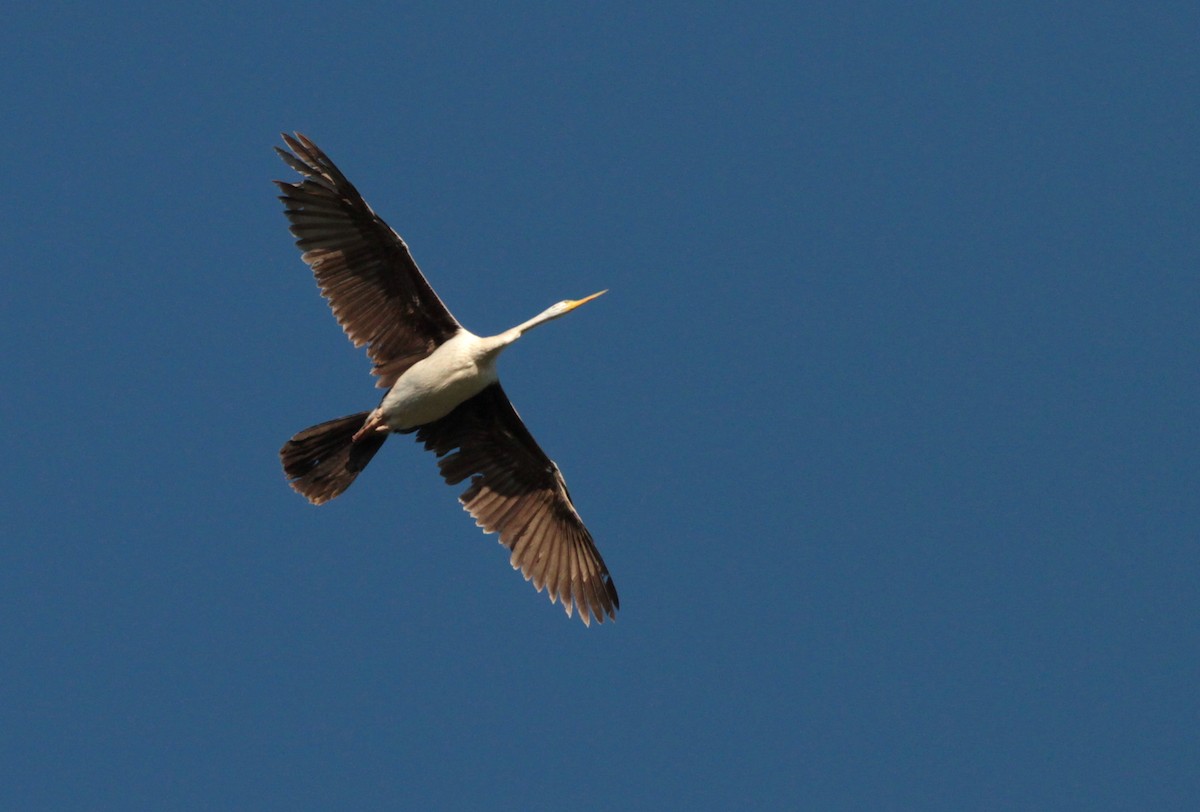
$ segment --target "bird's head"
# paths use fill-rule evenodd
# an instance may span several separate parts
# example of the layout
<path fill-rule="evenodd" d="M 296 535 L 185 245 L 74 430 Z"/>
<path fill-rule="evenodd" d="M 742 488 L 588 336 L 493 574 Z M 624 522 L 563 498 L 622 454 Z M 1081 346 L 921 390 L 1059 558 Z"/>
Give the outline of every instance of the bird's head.
<path fill-rule="evenodd" d="M 607 289 L 577 300 L 566 300 L 560 301 L 528 321 L 502 334 L 507 337 L 503 343 L 508 344 L 520 337 L 524 333 L 540 325 L 556 319 L 593 300 L 607 292 Z"/>
<path fill-rule="evenodd" d="M 607 292 L 607 290 L 603 290 L 578 300 L 564 300 L 557 303 L 550 307 L 545 313 L 547 320 L 559 317 L 597 298 Z"/>

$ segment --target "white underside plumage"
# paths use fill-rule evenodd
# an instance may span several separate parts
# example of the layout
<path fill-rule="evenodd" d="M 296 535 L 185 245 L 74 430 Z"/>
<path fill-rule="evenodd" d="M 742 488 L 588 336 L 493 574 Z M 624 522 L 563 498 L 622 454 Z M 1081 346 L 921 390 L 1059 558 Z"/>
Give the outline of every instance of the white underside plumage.
<path fill-rule="evenodd" d="M 427 357 L 415 364 L 403 374 L 385 396 L 378 410 L 381 419 L 391 430 L 407 430 L 435 421 L 449 414 L 455 407 L 478 394 L 489 385 L 497 382 L 496 359 L 505 345 L 494 338 L 482 338 L 465 330 L 461 330 Z"/>

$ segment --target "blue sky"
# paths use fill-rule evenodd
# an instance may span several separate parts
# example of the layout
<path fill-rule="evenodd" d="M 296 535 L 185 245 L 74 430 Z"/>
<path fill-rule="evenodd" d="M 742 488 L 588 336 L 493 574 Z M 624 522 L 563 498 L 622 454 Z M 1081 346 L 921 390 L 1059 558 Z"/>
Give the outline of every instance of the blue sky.
<path fill-rule="evenodd" d="M 1196 350 L 1199 345 L 1200 15 L 1193 3 L 831 4 L 358 4 L 350 9 L 303 2 L 11 9 L 0 32 L 6 177 L 2 364 L 5 494 L 0 512 L 0 735 L 5 809 L 1194 809 L 1200 797 L 1200 530 Z M 368 360 L 344 339 L 294 249 L 270 180 L 290 176 L 271 151 L 281 130 L 301 130 L 323 147 L 400 234 L 455 315 L 474 332 L 498 333 L 558 301 L 608 287 L 610 295 L 527 337 L 502 359 L 504 385 L 535 436 L 557 461 L 621 591 L 618 623 L 584 629 L 521 580 L 494 539 L 479 534 L 415 442 L 395 439 L 341 499 L 315 509 L 287 488 L 275 453 L 294 430 L 375 404 Z"/>

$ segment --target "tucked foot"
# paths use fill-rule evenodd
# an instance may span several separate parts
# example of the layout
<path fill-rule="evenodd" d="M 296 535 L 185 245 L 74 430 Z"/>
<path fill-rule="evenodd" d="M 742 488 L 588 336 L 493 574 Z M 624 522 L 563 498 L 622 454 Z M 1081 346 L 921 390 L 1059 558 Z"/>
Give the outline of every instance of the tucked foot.
<path fill-rule="evenodd" d="M 389 428 L 384 421 L 380 409 L 372 411 L 363 425 L 352 437 L 352 442 L 357 443 L 365 437 L 373 432 L 387 432 Z"/>

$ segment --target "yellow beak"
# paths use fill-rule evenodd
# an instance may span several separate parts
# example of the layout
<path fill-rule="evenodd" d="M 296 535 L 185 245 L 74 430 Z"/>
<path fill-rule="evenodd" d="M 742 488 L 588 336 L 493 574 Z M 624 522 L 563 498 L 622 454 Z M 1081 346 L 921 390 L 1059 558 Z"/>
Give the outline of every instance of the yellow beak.
<path fill-rule="evenodd" d="M 589 302 L 608 292 L 607 289 L 590 295 L 582 299 L 571 302 L 565 313 L 575 309 L 580 306 Z"/>

